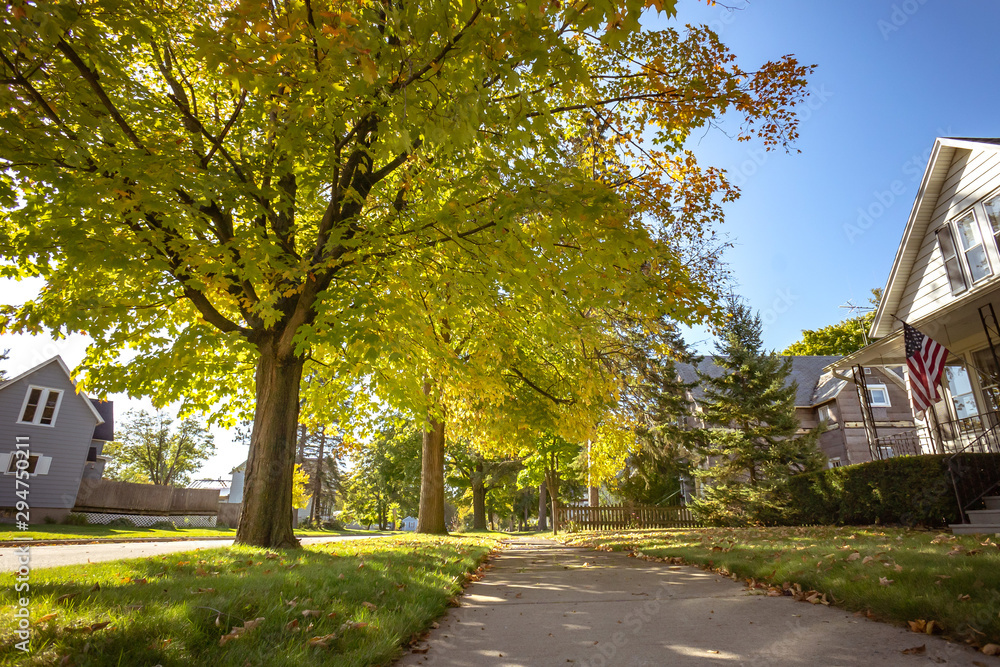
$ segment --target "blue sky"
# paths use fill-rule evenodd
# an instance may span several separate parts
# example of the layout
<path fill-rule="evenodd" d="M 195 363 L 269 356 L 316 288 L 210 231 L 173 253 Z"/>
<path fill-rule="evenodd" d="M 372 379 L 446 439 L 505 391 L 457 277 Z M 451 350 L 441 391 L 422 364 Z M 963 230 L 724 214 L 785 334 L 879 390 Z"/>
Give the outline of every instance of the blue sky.
<path fill-rule="evenodd" d="M 848 314 L 837 306 L 849 300 L 865 304 L 871 288 L 885 283 L 935 136 L 1000 136 L 1000 101 L 993 75 L 1000 65 L 995 29 L 1000 22 L 1000 6 L 993 0 L 968 0 L 960 3 L 941 0 L 845 0 L 838 2 L 776 0 L 740 3 L 737 12 L 693 0 L 681 0 L 678 20 L 683 23 L 705 23 L 715 29 L 748 69 L 785 54 L 795 54 L 802 63 L 816 64 L 810 105 L 804 109 L 797 154 L 761 153 L 758 146 L 738 143 L 715 131 L 690 142 L 702 163 L 726 168 L 743 191 L 742 199 L 726 207 L 727 222 L 722 228 L 734 245 L 726 256 L 739 283 L 738 290 L 763 315 L 766 346 L 781 350 L 799 337 L 802 328 L 818 328 L 840 320 Z M 14 357 L 5 367 L 14 374 L 58 353 L 72 366 L 81 361 L 86 341 L 0 336 L 0 347 L 11 347 Z M 245 458 L 246 448 L 231 444 L 227 433 L 216 432 L 219 452 L 203 469 L 202 476 L 227 476 L 230 469 Z M 18 303 L 31 296 L 38 284 L 4 285 L 0 285 L 4 303 Z M 687 337 L 701 353 L 712 349 L 706 332 L 694 331 Z M 150 407 L 148 403 L 114 396 L 119 417 L 129 407 Z"/>
<path fill-rule="evenodd" d="M 884 287 L 935 136 L 1000 136 L 1000 99 L 993 76 L 1000 65 L 995 29 L 1000 17 L 1000 4 L 985 0 L 950 2 L 941 0 L 809 2 L 781 0 L 735 3 L 739 10 L 680 0 L 678 22 L 710 24 L 747 69 L 786 54 L 795 54 L 801 63 L 818 65 L 809 85 L 814 93 L 803 114 L 796 154 L 761 153 L 758 146 L 738 143 L 714 131 L 689 143 L 702 162 L 726 168 L 744 193 L 739 201 L 727 207 L 724 231 L 734 245 L 726 257 L 738 282 L 737 289 L 763 317 L 765 346 L 781 350 L 800 336 L 801 329 L 821 327 L 841 320 L 849 313 L 837 307 L 849 300 L 866 305 L 871 287 Z M 701 353 L 712 350 L 704 331 L 693 331 L 688 337 Z"/>

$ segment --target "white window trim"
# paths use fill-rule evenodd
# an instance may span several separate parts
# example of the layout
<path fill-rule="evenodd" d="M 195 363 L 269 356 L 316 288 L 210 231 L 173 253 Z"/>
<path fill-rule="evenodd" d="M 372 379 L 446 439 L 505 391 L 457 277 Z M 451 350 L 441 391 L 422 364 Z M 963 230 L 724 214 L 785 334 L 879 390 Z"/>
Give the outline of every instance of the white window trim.
<path fill-rule="evenodd" d="M 819 422 L 833 422 L 833 412 L 830 404 L 826 404 L 818 407 L 817 417 Z M 824 419 L 824 412 L 826 416 Z"/>
<path fill-rule="evenodd" d="M 38 457 L 35 472 L 30 474 L 31 478 L 40 475 L 47 475 L 49 471 L 52 458 L 36 452 L 29 455 Z M 0 454 L 0 469 L 6 475 L 15 475 L 17 471 L 8 471 L 11 459 L 15 457 L 14 452 Z"/>
<path fill-rule="evenodd" d="M 961 264 L 968 280 L 973 286 L 994 276 L 994 269 L 986 241 L 986 237 L 993 237 L 992 228 L 989 229 L 989 234 L 985 234 L 982 225 L 985 219 L 985 209 L 978 211 L 981 201 L 951 218 L 947 223 L 952 229 L 952 239 Z M 968 252 L 963 245 L 957 223 L 970 215 L 972 216 L 972 228 L 978 236 L 978 243 L 982 248 L 987 264 L 988 272 L 978 279 L 975 278 L 968 260 Z"/>
<path fill-rule="evenodd" d="M 62 389 L 57 389 L 34 385 L 29 385 L 25 394 L 18 416 L 17 424 L 26 424 L 51 428 L 55 426 L 63 398 L 66 392 Z M 22 418 L 30 397 L 31 393 L 35 388 L 42 391 L 36 412 L 32 421 L 23 421 Z M 40 420 L 44 411 L 44 407 L 49 395 L 53 391 L 58 392 L 58 396 L 50 424 L 41 424 Z"/>
<path fill-rule="evenodd" d="M 867 384 L 868 393 L 869 407 L 874 408 L 891 407 L 891 402 L 887 385 L 878 383 Z M 871 396 L 873 389 L 881 389 L 885 397 L 885 402 L 875 402 Z"/>
<path fill-rule="evenodd" d="M 842 465 L 841 457 L 833 457 L 829 459 L 829 468 L 841 467 Z"/>

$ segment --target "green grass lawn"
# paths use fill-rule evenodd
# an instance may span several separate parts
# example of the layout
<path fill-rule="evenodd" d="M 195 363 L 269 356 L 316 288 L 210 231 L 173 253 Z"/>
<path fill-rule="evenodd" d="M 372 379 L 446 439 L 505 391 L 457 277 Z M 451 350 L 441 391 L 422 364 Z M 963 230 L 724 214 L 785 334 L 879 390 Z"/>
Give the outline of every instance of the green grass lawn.
<path fill-rule="evenodd" d="M 32 653 L 28 656 L 15 649 L 13 612 L 0 617 L 0 664 L 97 666 L 110 665 L 214 666 L 309 665 L 366 666 L 388 664 L 410 638 L 426 629 L 446 608 L 498 541 L 484 537 L 438 537 L 407 535 L 316 545 L 288 551 L 233 547 L 114 562 L 38 570 L 30 574 Z M 0 575 L 0 604 L 12 611 L 15 597 L 13 575 Z"/>
<path fill-rule="evenodd" d="M 79 526 L 55 524 L 44 525 L 35 526 L 29 531 L 20 531 L 10 530 L 0 531 L 0 541 L 9 541 L 19 538 L 29 537 L 35 540 L 79 539 L 94 538 L 177 538 L 181 537 L 226 538 L 234 538 L 237 530 L 224 527 L 214 528 L 153 528 L 111 527 L 99 525 L 85 525 Z M 298 536 L 314 536 L 364 534 L 370 534 L 378 531 L 352 530 L 337 531 L 296 529 L 294 533 Z"/>
<path fill-rule="evenodd" d="M 1000 551 L 997 538 L 888 528 L 814 527 L 785 527 L 777 528 L 726 528 L 562 534 L 559 538 L 567 544 L 636 552 L 636 556 L 708 567 L 747 583 L 757 594 L 790 595 L 820 604 L 825 599 L 845 609 L 865 613 L 871 618 L 908 626 L 911 621 L 923 628 L 934 620 L 936 628 L 955 639 L 975 644 L 1000 643 Z"/>

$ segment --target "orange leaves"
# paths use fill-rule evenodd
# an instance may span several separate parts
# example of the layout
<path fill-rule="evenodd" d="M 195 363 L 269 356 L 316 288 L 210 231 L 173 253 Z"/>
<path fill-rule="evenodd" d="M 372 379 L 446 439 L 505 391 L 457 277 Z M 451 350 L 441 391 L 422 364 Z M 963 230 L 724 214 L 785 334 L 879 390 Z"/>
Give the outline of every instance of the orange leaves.
<path fill-rule="evenodd" d="M 915 621 L 908 621 L 907 624 L 912 632 L 928 634 L 936 634 L 942 631 L 940 624 L 933 620 L 928 621 L 923 619 L 919 619 Z"/>

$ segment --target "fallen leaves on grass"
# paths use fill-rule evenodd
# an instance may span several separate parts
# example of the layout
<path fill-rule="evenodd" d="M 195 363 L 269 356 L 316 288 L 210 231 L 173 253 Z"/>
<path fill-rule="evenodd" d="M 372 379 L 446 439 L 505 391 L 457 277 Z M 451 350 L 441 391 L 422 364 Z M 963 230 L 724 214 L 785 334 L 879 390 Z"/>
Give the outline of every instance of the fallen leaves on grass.
<path fill-rule="evenodd" d="M 243 625 L 232 628 L 229 633 L 220 637 L 219 646 L 223 646 L 227 643 L 240 637 L 258 627 L 265 619 L 263 616 L 250 621 L 246 621 Z"/>
<path fill-rule="evenodd" d="M 894 580 L 889 579 L 885 577 L 880 577 L 879 582 L 881 586 L 889 586 L 893 584 Z"/>
<path fill-rule="evenodd" d="M 328 648 L 330 643 L 332 643 L 337 637 L 336 633 L 332 633 L 324 636 L 316 636 L 311 638 L 307 641 L 307 645 L 311 647 Z"/>

